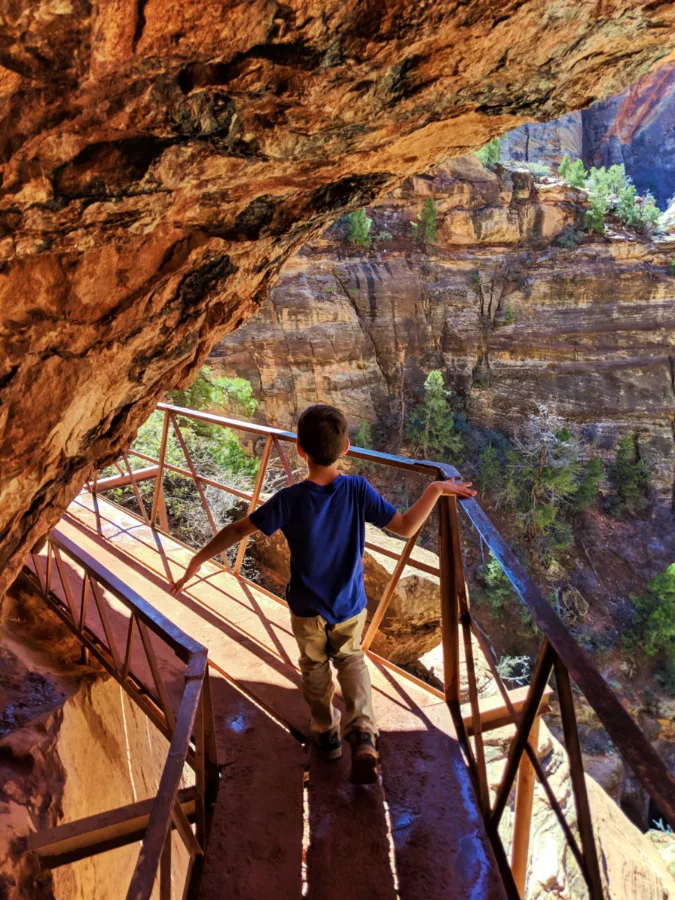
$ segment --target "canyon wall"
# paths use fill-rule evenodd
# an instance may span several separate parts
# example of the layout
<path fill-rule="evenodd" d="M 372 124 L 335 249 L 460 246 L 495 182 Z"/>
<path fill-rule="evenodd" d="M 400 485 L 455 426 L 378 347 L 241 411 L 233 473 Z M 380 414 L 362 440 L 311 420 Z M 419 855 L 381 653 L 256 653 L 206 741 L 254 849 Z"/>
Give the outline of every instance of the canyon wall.
<path fill-rule="evenodd" d="M 582 159 L 587 168 L 623 164 L 640 193 L 652 192 L 660 209 L 665 209 L 675 193 L 675 64 L 668 63 L 655 72 L 647 73 L 625 92 L 594 104 L 586 109 L 565 116 L 553 122 L 527 124 L 507 134 L 502 140 L 502 149 L 505 156 L 516 161 L 545 162 L 556 168 L 565 153 L 573 159 Z"/>
<path fill-rule="evenodd" d="M 96 465 L 110 460 L 130 441 L 166 389 L 191 380 L 215 340 L 236 328 L 260 306 L 284 262 L 339 214 L 368 204 L 407 177 L 444 158 L 469 152 L 526 120 L 549 120 L 621 91 L 669 54 L 675 37 L 675 6 L 643 0 L 576 0 L 421 4 L 403 0 L 384 5 L 362 0 L 223 3 L 212 0 L 119 0 L 113 3 L 31 1 L 3 7 L 0 94 L 0 594 L 16 574 L 27 551 L 53 525 Z"/>
<path fill-rule="evenodd" d="M 513 436 L 542 407 L 565 420 L 584 442 L 589 452 L 609 456 L 619 435 L 636 433 L 642 453 L 653 469 L 662 501 L 672 500 L 675 447 L 675 277 L 669 272 L 675 241 L 620 237 L 587 239 L 575 250 L 556 245 L 556 238 L 583 215 L 584 194 L 559 183 L 535 184 L 529 172 L 504 169 L 491 173 L 474 156 L 453 160 L 407 182 L 370 210 L 374 247 L 367 251 L 346 242 L 346 224 L 337 223 L 287 264 L 258 315 L 216 346 L 210 360 L 218 372 L 250 379 L 264 420 L 291 428 L 304 405 L 323 400 L 343 407 L 352 424 L 379 419 L 396 429 L 402 407 L 419 395 L 426 372 L 439 367 L 463 398 L 470 420 Z M 438 210 L 438 242 L 423 248 L 412 240 L 410 225 L 428 196 L 433 196 Z"/>

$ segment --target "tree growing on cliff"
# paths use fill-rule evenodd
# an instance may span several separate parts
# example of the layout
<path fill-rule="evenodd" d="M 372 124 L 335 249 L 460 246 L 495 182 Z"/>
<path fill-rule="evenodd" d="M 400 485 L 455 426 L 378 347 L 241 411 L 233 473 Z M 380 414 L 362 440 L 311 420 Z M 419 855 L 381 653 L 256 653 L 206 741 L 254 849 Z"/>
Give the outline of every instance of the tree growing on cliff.
<path fill-rule="evenodd" d="M 593 167 L 587 172 L 581 160 L 572 161 L 565 154 L 558 169 L 560 177 L 572 186 L 585 189 L 588 193 L 589 207 L 585 216 L 585 223 L 587 230 L 604 234 L 606 216 L 611 212 L 618 220 L 631 229 L 648 234 L 658 230 L 660 219 L 660 211 L 656 205 L 653 197 L 649 192 L 641 198 L 627 174 L 623 165 L 613 165 L 608 168 L 602 167 Z"/>
<path fill-rule="evenodd" d="M 493 493 L 498 493 L 502 488 L 502 471 L 498 451 L 491 442 L 482 451 L 479 458 L 479 483 L 482 491 L 489 491 Z"/>
<path fill-rule="evenodd" d="M 455 426 L 455 416 L 449 402 L 453 392 L 446 389 L 442 373 L 438 370 L 431 370 L 424 384 L 424 402 L 412 409 L 408 416 L 406 431 L 406 436 L 411 452 L 424 458 L 443 461 L 459 462 L 463 447 L 463 441 Z"/>
<path fill-rule="evenodd" d="M 437 239 L 437 208 L 433 198 L 427 197 L 421 212 L 417 217 L 417 221 L 411 221 L 411 228 L 413 232 L 413 236 L 425 244 L 436 241 Z"/>
<path fill-rule="evenodd" d="M 660 680 L 675 693 L 675 614 L 675 563 L 672 563 L 662 572 L 650 580 L 644 593 L 640 595 L 631 594 L 631 598 L 636 610 L 636 618 L 635 627 L 631 635 L 631 643 L 640 648 L 648 655 L 661 655 L 665 665 L 660 673 Z"/>
<path fill-rule="evenodd" d="M 541 563 L 547 565 L 572 547 L 573 541 L 571 522 L 576 513 L 596 501 L 604 467 L 599 459 L 593 458 L 584 464 L 580 461 L 581 449 L 579 442 L 564 424 L 546 408 L 542 406 L 539 415 L 532 417 L 515 440 L 513 448 L 507 451 L 502 486 L 498 494 L 498 502 L 515 513 L 517 529 L 530 541 L 530 550 Z"/>
<path fill-rule="evenodd" d="M 230 413 L 244 417 L 249 417 L 253 415 L 257 407 L 257 402 L 253 396 L 252 385 L 245 379 L 238 377 L 219 377 L 214 375 L 212 369 L 207 366 L 202 366 L 197 376 L 191 385 L 183 390 L 173 390 L 168 392 L 168 397 L 173 404 L 191 409 L 202 410 L 207 409 L 211 406 L 219 406 L 224 408 Z"/>
<path fill-rule="evenodd" d="M 349 219 L 350 227 L 348 235 L 348 241 L 364 248 L 370 248 L 372 245 L 372 238 L 370 234 L 373 221 L 367 214 L 365 207 L 350 214 Z"/>
<path fill-rule="evenodd" d="M 476 150 L 476 155 L 483 164 L 485 166 L 490 168 L 499 163 L 501 156 L 501 143 L 498 138 L 494 138 L 477 151 Z"/>
<path fill-rule="evenodd" d="M 581 159 L 572 161 L 566 153 L 560 163 L 558 171 L 562 179 L 572 186 L 580 188 L 585 187 L 587 173 Z"/>
<path fill-rule="evenodd" d="M 614 485 L 615 493 L 613 506 L 616 512 L 627 511 L 631 513 L 639 512 L 649 506 L 649 496 L 650 472 L 640 453 L 639 446 L 633 435 L 627 434 L 618 443 L 616 457 L 612 471 L 612 478 Z"/>
<path fill-rule="evenodd" d="M 259 460 L 245 451 L 232 430 L 208 423 L 195 421 L 184 416 L 177 416 L 181 433 L 192 462 L 200 475 L 244 490 L 250 490 L 259 467 Z M 203 509 L 198 491 L 193 481 L 171 471 L 165 471 L 163 481 L 167 512 L 172 532 L 191 547 L 198 547 L 212 536 L 210 524 Z M 216 378 L 208 367 L 203 367 L 192 385 L 184 390 L 169 392 L 169 398 L 175 405 L 198 410 L 217 405 L 236 410 L 237 414 L 250 415 L 256 407 L 250 384 L 243 379 Z M 155 410 L 139 430 L 132 448 L 154 459 L 159 459 L 163 430 L 163 413 Z M 210 485 L 203 485 L 206 498 L 217 527 L 222 527 L 231 520 L 238 500 L 230 494 Z M 165 460 L 170 465 L 187 470 L 189 465 L 174 430 L 170 426 L 167 436 Z M 115 489 L 112 499 L 139 513 L 133 490 Z M 140 494 L 147 508 L 153 504 L 154 484 L 151 480 L 139 483 Z M 132 456 L 132 467 L 137 465 Z"/>

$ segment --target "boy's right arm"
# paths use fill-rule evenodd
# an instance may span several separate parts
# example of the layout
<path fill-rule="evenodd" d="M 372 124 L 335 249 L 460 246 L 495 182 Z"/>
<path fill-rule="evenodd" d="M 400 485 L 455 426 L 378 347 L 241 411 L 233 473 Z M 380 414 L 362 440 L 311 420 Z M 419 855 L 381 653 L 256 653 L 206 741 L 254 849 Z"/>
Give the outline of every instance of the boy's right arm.
<path fill-rule="evenodd" d="M 192 557 L 183 576 L 177 581 L 173 583 L 170 592 L 173 596 L 177 596 L 187 583 L 198 571 L 201 566 L 210 559 L 228 549 L 235 544 L 259 530 L 248 516 L 240 520 L 230 523 L 219 532 L 202 548 Z"/>
<path fill-rule="evenodd" d="M 439 498 L 445 495 L 450 495 L 462 498 L 469 498 L 475 496 L 477 492 L 471 488 L 471 482 L 463 482 L 458 478 L 452 478 L 445 481 L 436 481 L 429 484 L 419 499 L 404 513 L 397 512 L 385 528 L 393 533 L 405 538 L 413 536 L 425 522 Z"/>

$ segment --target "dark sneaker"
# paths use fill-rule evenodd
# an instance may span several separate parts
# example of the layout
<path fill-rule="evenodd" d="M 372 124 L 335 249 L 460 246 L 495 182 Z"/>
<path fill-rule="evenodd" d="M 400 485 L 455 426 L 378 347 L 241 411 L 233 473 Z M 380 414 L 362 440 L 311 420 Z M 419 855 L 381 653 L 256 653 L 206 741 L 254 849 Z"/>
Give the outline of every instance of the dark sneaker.
<path fill-rule="evenodd" d="M 342 742 L 338 730 L 331 730 L 318 735 L 317 740 L 317 744 L 319 752 L 324 759 L 332 760 L 340 758 L 342 751 Z"/>
<path fill-rule="evenodd" d="M 377 769 L 378 759 L 374 736 L 369 732 L 361 728 L 356 728 L 348 734 L 347 739 L 351 747 L 352 757 L 351 771 L 349 779 L 352 784 L 363 785 L 375 783 L 378 779 L 378 773 Z"/>

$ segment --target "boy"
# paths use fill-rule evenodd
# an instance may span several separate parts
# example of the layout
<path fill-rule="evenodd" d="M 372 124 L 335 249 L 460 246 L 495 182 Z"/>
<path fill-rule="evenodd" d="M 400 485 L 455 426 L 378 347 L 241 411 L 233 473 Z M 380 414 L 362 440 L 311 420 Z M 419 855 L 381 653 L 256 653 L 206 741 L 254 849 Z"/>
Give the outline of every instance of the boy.
<path fill-rule="evenodd" d="M 297 451 L 308 467 L 308 478 L 280 491 L 245 518 L 226 526 L 192 558 L 183 577 L 170 590 L 175 597 L 205 562 L 258 530 L 269 537 L 280 528 L 288 541 L 291 557 L 291 575 L 285 594 L 291 610 L 291 626 L 299 648 L 304 696 L 311 709 L 311 729 L 321 754 L 330 760 L 341 756 L 340 715 L 332 703 L 334 691 L 330 662 L 335 666 L 346 709 L 342 732 L 352 749 L 351 783 L 368 784 L 377 780 L 376 726 L 373 713 L 370 678 L 359 643 L 367 615 L 362 563 L 366 521 L 407 539 L 419 529 L 441 495 L 475 496 L 470 484 L 454 480 L 430 483 L 418 501 L 403 515 L 381 497 L 364 477 L 339 474 L 338 459 L 349 451 L 348 424 L 342 412 L 329 405 L 314 405 L 305 410 L 298 421 Z"/>

